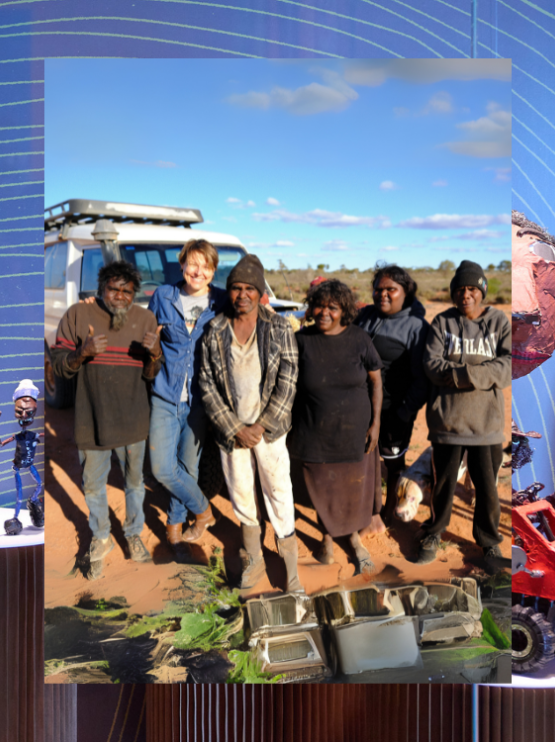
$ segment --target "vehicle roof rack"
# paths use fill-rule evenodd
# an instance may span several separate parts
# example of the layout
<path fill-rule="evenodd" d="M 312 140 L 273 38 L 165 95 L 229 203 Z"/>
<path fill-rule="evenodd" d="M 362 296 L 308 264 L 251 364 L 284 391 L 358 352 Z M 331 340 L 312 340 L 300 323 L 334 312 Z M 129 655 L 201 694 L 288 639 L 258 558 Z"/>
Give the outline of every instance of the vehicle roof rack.
<path fill-rule="evenodd" d="M 194 223 L 200 223 L 204 221 L 200 210 L 195 209 L 146 205 L 82 199 L 71 199 L 45 208 L 45 231 L 50 231 L 60 228 L 63 224 L 73 225 L 94 223 L 98 218 L 106 218 L 118 223 L 130 223 L 188 227 Z"/>

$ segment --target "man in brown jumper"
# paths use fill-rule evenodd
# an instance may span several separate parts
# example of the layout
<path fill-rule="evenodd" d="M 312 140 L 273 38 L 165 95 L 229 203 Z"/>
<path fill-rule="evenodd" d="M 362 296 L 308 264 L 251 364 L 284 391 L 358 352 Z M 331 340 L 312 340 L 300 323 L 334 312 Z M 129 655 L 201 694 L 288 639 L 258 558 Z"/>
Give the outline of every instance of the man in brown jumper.
<path fill-rule="evenodd" d="M 99 575 L 102 560 L 115 546 L 111 536 L 106 486 L 111 466 L 111 452 L 115 450 L 125 477 L 126 518 L 123 528 L 131 558 L 139 563 L 152 560 L 140 537 L 144 522 L 143 504 L 145 492 L 143 477 L 143 461 L 149 426 L 149 409 L 147 385 L 160 369 L 162 356 L 156 319 L 151 312 L 132 303 L 141 283 L 140 275 L 135 267 L 123 260 L 102 267 L 99 272 L 98 297 L 94 304 L 78 304 L 71 306 L 60 322 L 56 342 L 52 349 L 53 372 L 67 379 L 77 376 L 75 408 L 75 438 L 83 471 L 83 488 L 90 513 L 89 522 L 93 535 L 89 553 L 92 574 Z"/>

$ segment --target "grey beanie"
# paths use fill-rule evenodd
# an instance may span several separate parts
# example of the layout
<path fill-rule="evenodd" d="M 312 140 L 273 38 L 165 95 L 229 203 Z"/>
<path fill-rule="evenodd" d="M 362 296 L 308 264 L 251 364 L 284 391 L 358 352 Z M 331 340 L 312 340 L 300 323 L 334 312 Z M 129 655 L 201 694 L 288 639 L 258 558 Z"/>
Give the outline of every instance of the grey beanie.
<path fill-rule="evenodd" d="M 482 267 L 478 264 L 469 260 L 465 260 L 460 263 L 450 284 L 450 293 L 452 297 L 457 289 L 463 286 L 472 286 L 480 289 L 484 299 L 487 293 L 488 283 Z"/>
<path fill-rule="evenodd" d="M 227 279 L 226 286 L 228 290 L 233 283 L 238 282 L 246 283 L 255 287 L 259 292 L 261 296 L 265 293 L 266 289 L 263 266 L 259 258 L 251 254 L 247 254 L 236 264 L 230 272 Z"/>

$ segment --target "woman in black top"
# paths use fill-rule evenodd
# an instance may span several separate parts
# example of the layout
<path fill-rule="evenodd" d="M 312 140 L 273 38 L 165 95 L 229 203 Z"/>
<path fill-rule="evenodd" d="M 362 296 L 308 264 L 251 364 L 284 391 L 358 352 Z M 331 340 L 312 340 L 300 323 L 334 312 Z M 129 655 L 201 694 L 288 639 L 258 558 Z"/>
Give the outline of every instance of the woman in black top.
<path fill-rule="evenodd" d="M 373 283 L 373 304 L 362 309 L 355 323 L 369 334 L 382 360 L 383 401 L 381 419 L 379 450 L 387 469 L 387 495 L 383 518 L 387 523 L 391 520 L 397 501 L 396 489 L 400 472 L 406 468 L 405 455 L 409 445 L 417 412 L 427 400 L 429 384 L 424 371 L 423 358 L 429 325 L 424 318 L 425 308 L 416 298 L 417 284 L 405 270 L 395 265 L 388 265 L 375 272 Z M 375 510 L 374 518 L 368 532 L 379 532 L 385 530 L 379 511 Z"/>
<path fill-rule="evenodd" d="M 375 492 L 381 500 L 381 480 L 377 448 L 382 396 L 381 361 L 368 334 L 351 324 L 357 313 L 354 296 L 346 285 L 336 280 L 329 280 L 313 288 L 307 296 L 307 316 L 314 318 L 314 325 L 304 328 L 296 334 L 299 350 L 299 373 L 296 398 L 293 413 L 293 429 L 290 442 L 291 455 L 301 461 L 305 483 L 323 529 L 324 539 L 316 558 L 323 563 L 333 563 L 333 538 L 348 535 L 355 552 L 359 571 L 369 573 L 374 569 L 369 553 L 362 544 L 359 533 L 372 519 Z"/>

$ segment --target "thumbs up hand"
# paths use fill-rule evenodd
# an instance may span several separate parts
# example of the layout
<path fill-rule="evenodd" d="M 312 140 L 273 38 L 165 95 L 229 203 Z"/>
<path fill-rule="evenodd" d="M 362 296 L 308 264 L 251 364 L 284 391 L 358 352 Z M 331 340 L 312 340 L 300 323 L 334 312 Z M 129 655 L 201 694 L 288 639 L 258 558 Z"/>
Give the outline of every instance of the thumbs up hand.
<path fill-rule="evenodd" d="M 163 328 L 163 325 L 158 325 L 156 332 L 146 332 L 142 342 L 142 346 L 149 352 L 151 356 L 156 358 L 162 355 L 160 340 L 160 334 Z"/>
<path fill-rule="evenodd" d="M 107 337 L 104 335 L 95 336 L 93 326 L 89 325 L 88 330 L 88 334 L 86 339 L 82 346 L 81 353 L 81 358 L 93 357 L 106 351 L 107 347 Z"/>

